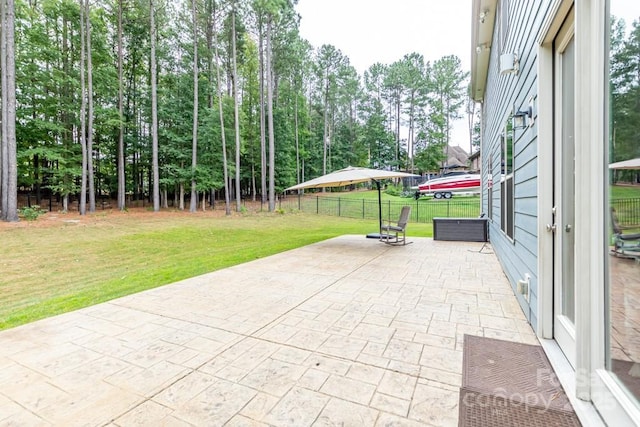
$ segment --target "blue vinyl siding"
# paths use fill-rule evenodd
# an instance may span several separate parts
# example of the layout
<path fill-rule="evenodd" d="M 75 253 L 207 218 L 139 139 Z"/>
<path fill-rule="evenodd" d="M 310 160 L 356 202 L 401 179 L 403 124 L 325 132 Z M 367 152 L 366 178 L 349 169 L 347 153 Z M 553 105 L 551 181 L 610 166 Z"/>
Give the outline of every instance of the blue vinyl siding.
<path fill-rule="evenodd" d="M 490 239 L 495 252 L 525 314 L 534 328 L 537 323 L 538 274 L 537 269 L 538 251 L 537 225 L 538 221 L 537 202 L 537 162 L 538 144 L 536 120 L 531 127 L 515 130 L 514 141 L 514 202 L 515 228 L 513 241 L 500 228 L 502 211 L 500 192 L 500 147 L 501 135 L 514 109 L 526 110 L 531 99 L 536 103 L 538 86 L 537 65 L 538 47 L 536 41 L 541 31 L 542 22 L 550 7 L 551 0 L 533 2 L 509 1 L 509 24 L 507 34 L 503 37 L 500 33 L 500 19 L 496 19 L 494 30 L 494 39 L 491 51 L 487 83 L 483 105 L 482 124 L 483 177 L 485 184 L 483 209 L 487 209 L 486 181 L 490 172 L 493 177 L 493 210 L 490 223 Z M 518 53 L 519 61 L 519 74 L 500 75 L 499 62 L 500 53 Z M 515 291 L 517 281 L 524 278 L 526 273 L 531 277 L 529 303 Z M 501 5 L 505 0 L 500 0 L 496 17 L 500 15 Z M 489 171 L 489 159 L 492 159 L 493 170 Z M 534 120 L 538 119 L 534 108 Z"/>

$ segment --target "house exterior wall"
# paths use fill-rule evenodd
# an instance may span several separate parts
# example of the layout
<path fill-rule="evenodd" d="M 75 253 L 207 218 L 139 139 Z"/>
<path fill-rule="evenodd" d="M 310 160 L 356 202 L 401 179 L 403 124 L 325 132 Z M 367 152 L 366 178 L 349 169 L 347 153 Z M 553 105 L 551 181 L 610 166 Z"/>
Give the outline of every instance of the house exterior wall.
<path fill-rule="evenodd" d="M 635 310 L 626 311 L 626 294 L 637 290 L 637 279 L 612 276 L 607 212 L 609 208 L 608 172 L 610 123 L 608 59 L 609 55 L 609 0 L 542 0 L 534 2 L 507 0 L 473 0 L 471 95 L 481 104 L 481 138 L 483 189 L 482 205 L 490 220 L 489 239 L 519 302 L 538 338 L 583 425 L 640 425 L 640 393 L 629 388 L 615 370 L 614 362 L 622 357 L 618 352 L 624 349 L 637 367 L 639 356 L 631 351 L 637 341 L 637 330 L 629 330 Z M 502 157 L 502 139 L 515 112 L 528 109 L 529 104 L 533 106 L 532 120 L 527 127 L 514 130 L 513 139 L 513 189 L 514 224 L 512 238 L 502 230 L 506 203 L 501 199 Z M 519 73 L 505 74 L 500 72 L 501 53 L 518 53 Z M 519 294 L 517 282 L 530 275 L 530 301 Z M 509 20 L 503 19 L 507 7 Z"/>
<path fill-rule="evenodd" d="M 481 169 L 481 154 L 480 150 L 478 150 L 468 157 L 469 165 L 469 169 L 472 171 L 478 171 L 478 173 Z"/>
<path fill-rule="evenodd" d="M 504 1 L 498 2 L 494 31 L 494 38 L 490 56 L 485 95 L 482 105 L 482 136 L 481 141 L 483 181 L 488 182 L 491 176 L 492 186 L 483 185 L 483 212 L 487 212 L 490 218 L 490 239 L 499 260 L 529 321 L 535 329 L 537 324 L 538 286 L 537 259 L 538 255 L 537 228 L 538 215 L 537 208 L 538 181 L 536 108 L 533 108 L 533 123 L 525 129 L 513 129 L 514 171 L 514 231 L 512 240 L 501 228 L 503 209 L 500 181 L 502 175 L 501 152 L 502 139 L 514 111 L 524 110 L 531 104 L 536 106 L 538 81 L 537 72 L 537 42 L 543 21 L 551 5 L 551 0 L 532 2 L 510 2 L 506 11 Z M 517 53 L 519 60 L 519 70 L 517 74 L 500 74 L 500 57 L 501 53 Z M 521 294 L 515 292 L 518 280 L 524 280 L 526 274 L 530 277 L 530 290 L 529 301 Z M 492 207 L 489 213 L 488 191 L 492 191 Z"/>

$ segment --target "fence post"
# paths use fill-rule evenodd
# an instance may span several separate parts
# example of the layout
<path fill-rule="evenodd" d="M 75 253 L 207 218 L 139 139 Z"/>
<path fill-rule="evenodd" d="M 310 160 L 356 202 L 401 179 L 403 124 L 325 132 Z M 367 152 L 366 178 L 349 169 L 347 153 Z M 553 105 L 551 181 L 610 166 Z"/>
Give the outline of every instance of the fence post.
<path fill-rule="evenodd" d="M 362 202 L 362 219 L 365 219 L 365 201 L 363 197 Z"/>
<path fill-rule="evenodd" d="M 319 196 L 316 196 L 316 214 L 319 214 Z"/>
<path fill-rule="evenodd" d="M 342 198 L 338 197 L 338 217 L 342 216 L 341 215 L 341 199 Z"/>

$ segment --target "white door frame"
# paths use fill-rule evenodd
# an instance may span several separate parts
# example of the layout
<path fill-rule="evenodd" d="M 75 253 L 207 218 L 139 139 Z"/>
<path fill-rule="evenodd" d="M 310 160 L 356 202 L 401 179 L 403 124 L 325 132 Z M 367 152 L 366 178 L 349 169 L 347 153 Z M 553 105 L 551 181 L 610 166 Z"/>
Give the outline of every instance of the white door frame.
<path fill-rule="evenodd" d="M 539 279 L 538 302 L 538 324 L 536 329 L 540 338 L 553 339 L 553 259 L 551 255 L 553 251 L 553 235 L 547 231 L 547 225 L 553 224 L 554 219 L 552 215 L 553 201 L 553 177 L 549 172 L 553 164 L 554 153 L 553 148 L 554 131 L 553 72 L 553 42 L 572 6 L 574 1 L 567 0 L 555 2 L 542 28 L 542 36 L 538 41 L 538 150 L 537 168 L 538 184 L 538 273 Z"/>
<path fill-rule="evenodd" d="M 588 0 L 578 1 L 562 0 L 555 1 L 545 23 L 539 45 L 539 156 L 538 161 L 539 193 L 538 208 L 539 253 L 538 262 L 540 277 L 540 334 L 542 338 L 554 339 L 553 268 L 553 234 L 547 231 L 547 224 L 553 224 L 552 210 L 553 206 L 553 178 L 549 172 L 553 166 L 554 116 L 554 54 L 553 43 L 572 8 L 575 10 L 575 62 L 576 66 L 575 85 L 575 138 L 576 142 L 575 163 L 575 203 L 576 215 L 574 228 L 575 232 L 575 246 L 581 250 L 575 252 L 575 291 L 576 295 L 575 336 L 576 341 L 574 371 L 575 378 L 573 394 L 584 400 L 590 400 L 590 376 L 593 371 L 591 363 L 592 343 L 603 342 L 604 323 L 600 327 L 600 333 L 592 337 L 592 325 L 590 317 L 592 298 L 591 285 L 604 279 L 602 246 L 597 245 L 603 222 L 596 223 L 596 211 L 602 211 L 604 196 L 604 175 L 600 179 L 600 183 L 594 185 L 603 157 L 603 140 L 589 133 L 597 120 L 601 123 L 599 135 L 603 135 L 604 115 L 590 123 L 586 119 L 592 115 L 592 103 L 598 98 L 603 115 L 602 94 L 598 97 L 594 92 L 596 88 L 592 87 L 594 72 L 585 65 L 592 55 L 585 50 L 585 24 Z M 598 167 L 588 167 L 594 153 L 599 149 Z M 598 259 L 592 262 L 595 250 Z M 593 272 L 600 265 L 600 273 Z M 604 314 L 598 316 L 604 321 Z"/>
<path fill-rule="evenodd" d="M 575 236 L 575 210 L 576 199 L 574 189 L 578 188 L 578 183 L 574 182 L 570 189 L 566 184 L 575 181 L 575 150 L 577 143 L 574 123 L 570 119 L 575 120 L 576 106 L 575 99 L 564 100 L 565 86 L 573 86 L 571 93 L 575 97 L 574 75 L 566 76 L 564 63 L 566 59 L 573 62 L 572 66 L 575 70 L 575 55 L 569 58 L 564 54 L 571 44 L 575 53 L 575 9 L 571 9 L 554 40 L 554 89 L 554 136 L 553 149 L 554 153 L 553 170 L 553 231 L 546 231 L 553 236 L 554 277 L 553 282 L 554 309 L 553 337 L 564 353 L 572 367 L 576 362 L 575 322 L 564 314 L 565 301 L 572 305 L 572 313 L 576 311 L 575 284 L 575 245 L 573 241 Z M 568 135 L 564 127 L 567 121 L 573 126 Z M 574 288 L 570 295 L 565 295 L 565 291 L 569 286 Z M 564 140 L 568 136 L 572 139 L 569 144 Z M 566 111 L 567 105 L 571 106 L 571 111 Z M 567 297 L 572 299 L 567 302 Z"/>

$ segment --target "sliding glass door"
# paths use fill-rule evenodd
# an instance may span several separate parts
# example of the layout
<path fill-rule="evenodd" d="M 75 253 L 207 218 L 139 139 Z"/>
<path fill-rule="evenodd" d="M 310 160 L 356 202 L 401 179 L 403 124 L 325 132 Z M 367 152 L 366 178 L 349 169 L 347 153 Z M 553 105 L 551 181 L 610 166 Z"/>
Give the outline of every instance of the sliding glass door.
<path fill-rule="evenodd" d="M 606 367 L 634 400 L 640 399 L 640 233 L 640 162 L 640 7 L 637 2 L 610 0 L 611 26 L 609 49 L 609 175 L 609 194 L 606 206 L 608 220 L 604 227 L 609 238 L 609 253 L 605 255 L 608 265 L 607 308 L 606 343 Z"/>

